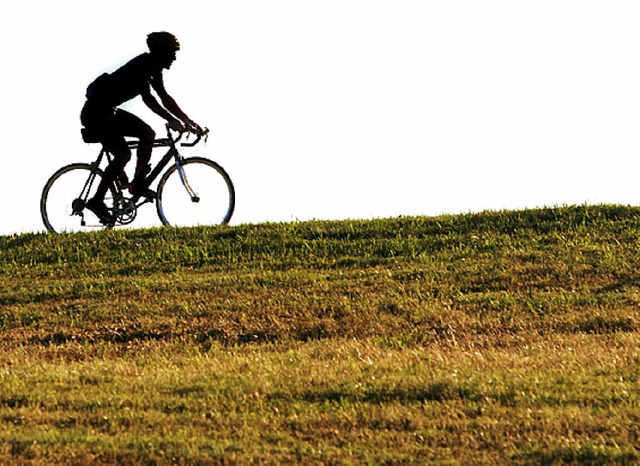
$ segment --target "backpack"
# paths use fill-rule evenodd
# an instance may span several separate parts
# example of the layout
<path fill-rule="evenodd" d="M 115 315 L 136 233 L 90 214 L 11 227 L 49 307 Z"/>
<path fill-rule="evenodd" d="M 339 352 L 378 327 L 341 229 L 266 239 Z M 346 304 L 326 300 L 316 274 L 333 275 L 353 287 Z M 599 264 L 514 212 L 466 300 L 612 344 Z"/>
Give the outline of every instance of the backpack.
<path fill-rule="evenodd" d="M 94 98 L 100 95 L 104 90 L 108 82 L 110 77 L 110 73 L 104 73 L 99 76 L 87 87 L 86 94 L 86 98 Z"/>

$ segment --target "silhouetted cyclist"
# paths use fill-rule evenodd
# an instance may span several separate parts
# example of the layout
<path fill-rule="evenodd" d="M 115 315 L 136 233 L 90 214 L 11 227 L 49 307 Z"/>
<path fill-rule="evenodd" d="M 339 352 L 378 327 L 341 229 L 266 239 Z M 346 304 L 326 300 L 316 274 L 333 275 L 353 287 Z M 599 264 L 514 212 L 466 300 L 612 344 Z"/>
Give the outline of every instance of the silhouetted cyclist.
<path fill-rule="evenodd" d="M 141 54 L 113 72 L 102 74 L 88 86 L 86 95 L 87 99 L 81 113 L 81 122 L 85 128 L 83 132 L 86 141 L 102 143 L 114 157 L 108 166 L 94 196 L 87 203 L 87 208 L 97 215 L 103 223 L 112 223 L 114 218 L 104 202 L 105 194 L 131 158 L 131 151 L 126 142 L 125 136 L 139 137 L 140 145 L 137 151 L 137 161 L 134 178 L 131 184 L 132 194 L 142 196 L 153 196 L 154 194 L 143 186 L 144 179 L 149 170 L 149 162 L 152 150 L 151 144 L 155 138 L 155 133 L 152 128 L 138 117 L 117 107 L 137 96 L 141 96 L 144 103 L 154 112 L 166 120 L 171 128 L 177 131 L 183 131 L 186 125 L 201 131 L 199 126 L 184 113 L 165 89 L 162 73 L 163 69 L 169 69 L 176 58 L 176 52 L 181 48 L 175 36 L 167 32 L 154 32 L 147 36 L 148 53 Z M 152 93 L 152 88 L 159 98 L 159 103 Z"/>

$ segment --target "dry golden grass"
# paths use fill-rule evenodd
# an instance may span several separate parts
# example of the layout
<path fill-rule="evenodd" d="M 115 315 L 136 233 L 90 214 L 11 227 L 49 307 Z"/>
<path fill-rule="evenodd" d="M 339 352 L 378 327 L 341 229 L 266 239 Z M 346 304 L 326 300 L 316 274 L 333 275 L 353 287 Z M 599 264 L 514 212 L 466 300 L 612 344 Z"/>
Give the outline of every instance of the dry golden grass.
<path fill-rule="evenodd" d="M 640 463 L 640 288 L 638 283 L 640 210 L 616 205 L 364 221 L 318 222 L 180 230 L 109 231 L 88 235 L 21 235 L 0 239 L 0 463 L 209 464 L 213 463 L 386 464 L 445 463 L 475 464 Z"/>

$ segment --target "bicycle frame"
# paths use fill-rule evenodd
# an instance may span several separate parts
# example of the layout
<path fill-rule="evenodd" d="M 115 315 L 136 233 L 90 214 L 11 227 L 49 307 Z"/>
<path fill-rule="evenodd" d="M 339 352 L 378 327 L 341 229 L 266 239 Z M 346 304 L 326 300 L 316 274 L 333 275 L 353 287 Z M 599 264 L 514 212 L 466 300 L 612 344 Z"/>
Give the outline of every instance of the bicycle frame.
<path fill-rule="evenodd" d="M 183 133 L 179 134 L 177 138 L 172 138 L 167 126 L 168 137 L 154 140 L 151 144 L 151 148 L 166 147 L 170 148 L 145 178 L 142 188 L 147 189 L 165 169 L 173 158 L 178 166 L 179 175 L 189 195 L 197 202 L 197 197 L 188 182 L 180 164 L 183 159 L 176 146 L 182 137 Z M 116 177 L 113 184 L 115 193 L 114 208 L 119 217 L 129 214 L 134 210 L 154 200 L 136 194 L 126 201 L 120 182 Z M 91 165 L 91 171 L 78 199 L 82 201 L 73 207 L 74 212 L 80 215 L 85 206 L 99 168 L 105 158 L 108 165 L 114 160 L 112 155 L 103 145 L 97 158 Z M 181 143 L 182 146 L 189 147 L 195 146 L 203 136 L 207 135 L 208 129 L 202 134 L 197 134 L 196 139 L 190 143 Z M 127 144 L 130 149 L 136 149 L 142 146 L 139 141 L 128 141 Z M 116 209 L 116 203 L 121 203 L 125 209 Z"/>

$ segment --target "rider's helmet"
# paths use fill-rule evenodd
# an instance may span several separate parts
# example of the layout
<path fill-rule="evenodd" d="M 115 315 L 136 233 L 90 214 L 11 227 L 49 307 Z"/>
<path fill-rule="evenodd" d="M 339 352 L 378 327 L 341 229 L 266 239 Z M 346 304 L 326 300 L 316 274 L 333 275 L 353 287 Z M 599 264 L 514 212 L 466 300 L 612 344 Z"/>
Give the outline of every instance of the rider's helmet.
<path fill-rule="evenodd" d="M 174 52 L 180 50 L 180 45 L 177 39 L 173 34 L 166 32 L 152 32 L 147 37 L 147 43 L 148 47 L 151 52 Z"/>

